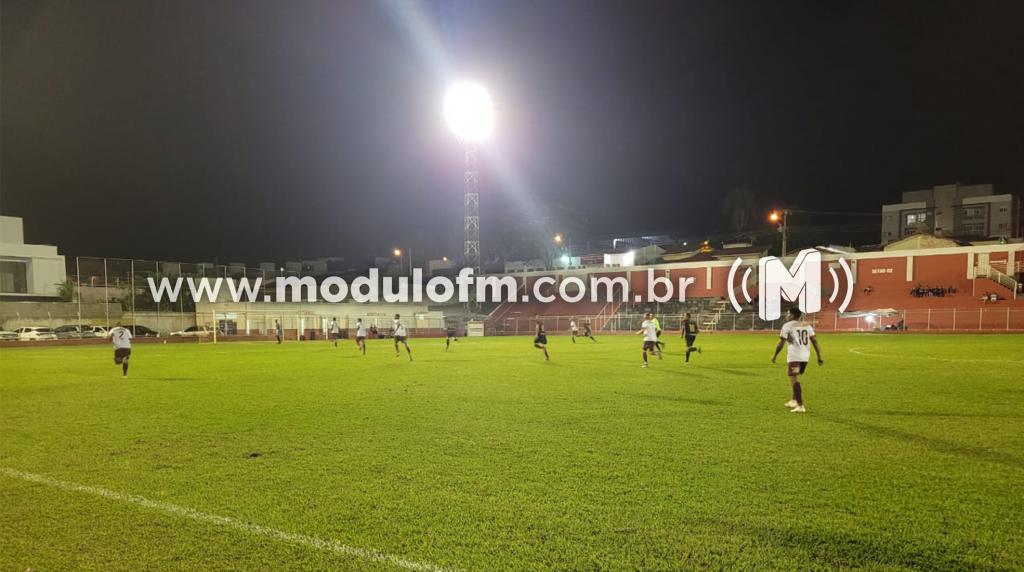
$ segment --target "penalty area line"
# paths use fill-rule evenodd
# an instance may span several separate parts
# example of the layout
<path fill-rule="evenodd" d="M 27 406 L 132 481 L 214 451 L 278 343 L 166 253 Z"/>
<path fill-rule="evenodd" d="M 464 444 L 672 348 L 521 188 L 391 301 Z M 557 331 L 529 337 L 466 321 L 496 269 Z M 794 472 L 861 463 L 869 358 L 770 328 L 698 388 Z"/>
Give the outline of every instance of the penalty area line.
<path fill-rule="evenodd" d="M 8 477 L 47 486 L 65 491 L 85 494 L 134 505 L 191 520 L 231 528 L 254 535 L 278 540 L 284 542 L 373 562 L 388 564 L 402 569 L 420 572 L 458 572 L 454 569 L 408 559 L 376 550 L 352 546 L 333 540 L 328 540 L 297 533 L 288 532 L 260 525 L 248 523 L 234 518 L 207 513 L 194 509 L 103 488 L 58 480 L 42 475 L 20 471 L 12 468 L 0 467 L 0 473 Z"/>
<path fill-rule="evenodd" d="M 929 356 L 922 356 L 899 354 L 901 355 L 882 354 L 868 353 L 863 351 L 858 347 L 848 348 L 848 352 L 864 357 L 868 357 L 889 359 L 898 358 L 902 360 L 911 359 L 916 359 L 930 361 L 961 363 L 998 363 L 1019 364 L 1024 365 L 1024 361 L 1015 360 L 1000 358 L 985 359 L 981 358 L 945 358 Z"/>

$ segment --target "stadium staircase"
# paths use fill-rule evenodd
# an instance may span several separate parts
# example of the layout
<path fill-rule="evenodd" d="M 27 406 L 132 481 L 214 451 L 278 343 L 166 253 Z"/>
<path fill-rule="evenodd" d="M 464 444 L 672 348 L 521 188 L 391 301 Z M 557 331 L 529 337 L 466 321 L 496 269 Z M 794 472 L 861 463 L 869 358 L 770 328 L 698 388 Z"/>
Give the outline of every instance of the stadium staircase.
<path fill-rule="evenodd" d="M 610 321 L 616 314 L 621 303 L 617 302 L 592 302 L 587 299 L 577 302 L 566 302 L 557 297 L 557 287 L 550 285 L 541 289 L 540 294 L 547 296 L 556 296 L 552 302 L 544 303 L 538 301 L 522 302 L 504 302 L 492 311 L 485 321 L 486 330 L 494 334 L 520 334 L 532 332 L 537 320 L 543 320 L 546 328 L 549 332 L 568 331 L 570 320 L 574 319 L 578 321 L 589 320 L 594 331 L 601 331 L 606 329 Z M 527 286 L 522 285 L 516 292 L 515 299 L 521 300 Z"/>
<path fill-rule="evenodd" d="M 1019 289 L 1019 282 L 1015 279 L 1004 272 L 1005 268 L 1005 261 L 1001 271 L 997 266 L 995 262 L 986 267 L 978 266 L 975 271 L 975 294 L 989 290 L 993 291 L 1000 297 L 1006 299 L 1017 299 L 1017 293 Z M 978 286 L 983 286 L 980 290 Z"/>

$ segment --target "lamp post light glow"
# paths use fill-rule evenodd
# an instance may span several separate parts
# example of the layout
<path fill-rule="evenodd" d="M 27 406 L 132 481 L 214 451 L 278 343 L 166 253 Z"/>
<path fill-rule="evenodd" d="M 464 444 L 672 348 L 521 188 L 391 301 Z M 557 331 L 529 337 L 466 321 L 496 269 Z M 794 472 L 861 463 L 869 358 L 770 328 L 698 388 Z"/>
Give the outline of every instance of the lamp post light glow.
<path fill-rule="evenodd" d="M 560 245 L 562 244 L 564 239 L 562 233 L 558 233 L 554 235 L 554 239 L 553 239 L 555 243 Z"/>

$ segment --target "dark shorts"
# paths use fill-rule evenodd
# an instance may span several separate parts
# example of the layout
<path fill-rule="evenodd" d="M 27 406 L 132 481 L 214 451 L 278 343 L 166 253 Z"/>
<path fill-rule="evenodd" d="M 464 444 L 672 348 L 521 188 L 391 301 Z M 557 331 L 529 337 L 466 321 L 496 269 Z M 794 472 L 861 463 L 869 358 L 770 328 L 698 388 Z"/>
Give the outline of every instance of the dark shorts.
<path fill-rule="evenodd" d="M 656 342 L 654 341 L 644 341 L 643 344 L 643 350 L 655 350 L 656 348 Z"/>
<path fill-rule="evenodd" d="M 804 373 L 808 362 L 788 362 L 788 375 L 799 375 Z"/>
<path fill-rule="evenodd" d="M 394 336 L 395 343 L 405 343 L 406 341 L 406 336 Z"/>
<path fill-rule="evenodd" d="M 548 343 L 546 335 L 537 335 L 534 340 L 534 344 L 546 345 Z"/>
<path fill-rule="evenodd" d="M 364 336 L 356 336 L 355 339 L 357 343 L 363 341 L 367 338 Z"/>
<path fill-rule="evenodd" d="M 114 352 L 114 363 L 119 364 L 126 359 L 130 357 L 131 353 L 131 348 L 117 348 Z"/>
<path fill-rule="evenodd" d="M 697 335 L 695 334 L 693 335 L 686 335 L 685 337 L 685 341 L 687 346 L 692 346 L 694 343 L 696 339 Z"/>
<path fill-rule="evenodd" d="M 338 332 L 331 332 L 330 334 L 330 338 L 334 340 L 336 340 L 340 338 L 340 333 Z"/>

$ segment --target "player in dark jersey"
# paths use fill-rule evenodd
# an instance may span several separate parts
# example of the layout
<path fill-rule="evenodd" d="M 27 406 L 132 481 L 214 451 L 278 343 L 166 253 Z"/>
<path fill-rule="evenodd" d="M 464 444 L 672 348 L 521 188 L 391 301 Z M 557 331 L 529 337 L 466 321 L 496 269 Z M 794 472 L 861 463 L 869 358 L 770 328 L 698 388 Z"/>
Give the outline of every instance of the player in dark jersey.
<path fill-rule="evenodd" d="M 590 339 L 594 342 L 596 342 L 596 338 L 592 334 L 591 324 L 589 320 L 585 320 L 583 324 L 583 337 L 586 337 Z"/>
<path fill-rule="evenodd" d="M 456 329 L 454 325 L 449 325 L 446 330 L 446 343 L 445 348 L 447 352 L 450 347 L 452 340 L 457 341 L 456 333 Z"/>
<path fill-rule="evenodd" d="M 690 313 L 686 313 L 682 322 L 681 334 L 685 341 L 686 346 L 685 355 L 685 362 L 689 362 L 691 353 L 695 351 L 702 354 L 701 348 L 693 345 L 699 332 L 696 321 L 692 319 Z"/>
<path fill-rule="evenodd" d="M 547 339 L 543 321 L 538 319 L 537 324 L 536 335 L 534 341 L 534 347 L 542 350 L 545 357 L 545 361 L 549 361 L 549 355 L 546 347 L 547 343 Z"/>

